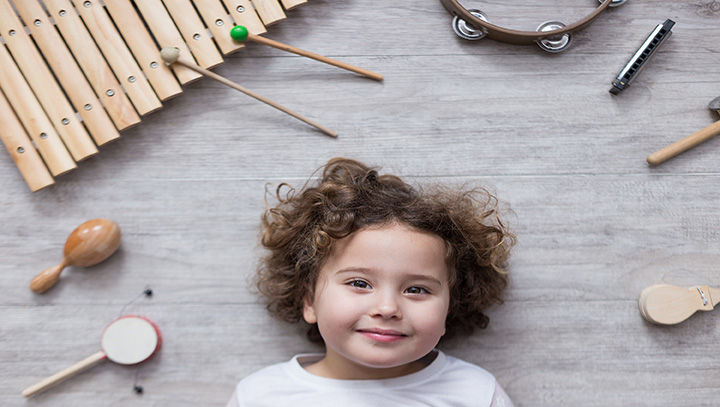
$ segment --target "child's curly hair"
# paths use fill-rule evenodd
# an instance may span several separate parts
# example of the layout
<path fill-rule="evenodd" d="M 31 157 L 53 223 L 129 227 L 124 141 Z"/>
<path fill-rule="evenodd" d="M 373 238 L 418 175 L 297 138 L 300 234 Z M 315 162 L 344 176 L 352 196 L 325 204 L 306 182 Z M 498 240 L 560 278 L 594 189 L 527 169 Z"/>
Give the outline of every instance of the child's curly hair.
<path fill-rule="evenodd" d="M 437 186 L 429 189 L 414 188 L 394 175 L 379 175 L 376 170 L 356 161 L 343 158 L 333 158 L 325 165 L 322 176 L 315 186 L 306 185 L 299 193 L 287 184 L 280 184 L 275 192 L 279 203 L 265 212 L 262 219 L 264 230 L 261 242 L 270 252 L 260 263 L 256 277 L 257 288 L 266 297 L 268 310 L 282 320 L 295 323 L 303 320 L 303 299 L 313 294 L 320 268 L 331 253 L 337 241 L 361 229 L 396 222 L 439 236 L 446 242 L 448 268 L 450 272 L 450 304 L 443 341 L 459 334 L 469 335 L 476 328 L 485 328 L 490 319 L 482 312 L 491 305 L 502 303 L 502 293 L 507 285 L 506 262 L 515 238 L 498 218 L 496 198 L 484 189 L 456 190 Z M 314 342 L 322 342 L 316 324 L 312 324 L 307 337 Z M 289 188 L 283 197 L 283 187 Z"/>

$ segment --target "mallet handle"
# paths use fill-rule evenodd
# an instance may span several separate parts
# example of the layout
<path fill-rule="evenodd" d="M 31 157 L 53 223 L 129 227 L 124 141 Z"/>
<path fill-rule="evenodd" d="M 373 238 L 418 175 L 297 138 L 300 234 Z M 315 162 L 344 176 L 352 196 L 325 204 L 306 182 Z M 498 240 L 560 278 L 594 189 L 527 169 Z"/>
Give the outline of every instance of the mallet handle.
<path fill-rule="evenodd" d="M 321 125 L 270 100 L 243 87 L 209 70 L 203 68 L 195 64 L 179 59 L 175 62 L 211 78 L 243 93 L 271 106 L 312 126 L 320 130 L 324 133 L 332 137 L 337 137 L 337 133 Z"/>
<path fill-rule="evenodd" d="M 383 80 L 383 75 L 361 68 L 314 53 L 287 45 L 261 36 L 256 35 L 249 33 L 247 39 L 285 51 L 309 58 L 344 69 L 357 73 L 378 81 Z"/>
<path fill-rule="evenodd" d="M 22 392 L 22 396 L 29 397 L 50 387 L 69 377 L 95 365 L 106 358 L 104 351 L 99 351 L 77 363 L 49 377 L 26 389 Z"/>
<path fill-rule="evenodd" d="M 647 157 L 647 162 L 651 165 L 657 165 L 699 144 L 712 138 L 720 133 L 720 121 L 718 121 L 684 138 L 654 153 Z"/>

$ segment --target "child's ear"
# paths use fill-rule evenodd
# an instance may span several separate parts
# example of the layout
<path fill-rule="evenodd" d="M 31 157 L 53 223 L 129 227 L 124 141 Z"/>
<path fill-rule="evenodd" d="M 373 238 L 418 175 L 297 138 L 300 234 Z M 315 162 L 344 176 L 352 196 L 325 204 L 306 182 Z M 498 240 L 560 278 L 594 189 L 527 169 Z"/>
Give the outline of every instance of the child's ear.
<path fill-rule="evenodd" d="M 308 292 L 303 299 L 303 315 L 304 319 L 308 324 L 312 324 L 317 323 L 317 317 L 313 306 L 311 296 Z"/>

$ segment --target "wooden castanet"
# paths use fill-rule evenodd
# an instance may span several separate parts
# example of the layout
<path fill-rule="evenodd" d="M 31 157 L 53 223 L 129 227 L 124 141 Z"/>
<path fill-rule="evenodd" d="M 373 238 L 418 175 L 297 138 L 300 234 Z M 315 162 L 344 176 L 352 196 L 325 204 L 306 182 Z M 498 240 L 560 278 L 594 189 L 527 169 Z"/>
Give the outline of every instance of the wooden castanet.
<path fill-rule="evenodd" d="M 378 81 L 383 80 L 383 75 L 361 68 L 339 61 L 308 51 L 297 48 L 257 35 L 250 33 L 246 27 L 237 24 L 231 31 L 231 35 L 234 40 L 241 42 L 248 40 L 266 45 L 277 49 L 313 59 L 324 63 L 357 73 Z"/>
<path fill-rule="evenodd" d="M 8 34 L 4 38 L 7 45 L 16 62 L 46 113 L 48 118 L 61 138 L 75 161 L 80 161 L 98 153 L 97 149 L 86 130 L 75 115 L 75 111 L 65 97 L 62 90 L 56 81 L 33 42 L 29 37 L 16 14 L 7 0 L 0 0 L 0 32 Z M 31 25 L 38 27 L 53 27 L 47 20 L 33 19 Z"/>
<path fill-rule="evenodd" d="M 29 1 L 15 2 L 15 6 L 22 18 L 26 21 L 40 21 L 40 24 L 30 24 L 28 27 L 35 41 L 59 82 L 63 88 L 73 106 L 79 113 L 90 134 L 97 145 L 102 145 L 119 138 L 120 134 L 108 115 L 106 109 L 85 109 L 84 106 L 101 106 L 99 100 L 67 47 L 42 7 L 37 1 Z"/>
<path fill-rule="evenodd" d="M 0 133 L 0 138 L 3 142 L 31 191 L 34 192 L 43 188 L 54 184 L 53 177 L 47 169 L 21 124 L 4 95 L 0 92 Z"/>
<path fill-rule="evenodd" d="M 5 46 L 0 46 L 0 86 L 10 104 L 17 115 L 47 166 L 54 177 L 76 168 L 76 164 L 64 145 L 24 77 L 8 52 Z"/>
<path fill-rule="evenodd" d="M 146 318 L 132 315 L 128 315 L 115 320 L 106 327 L 101 336 L 101 350 L 73 365 L 29 387 L 22 392 L 23 396 L 28 397 L 48 389 L 66 379 L 89 368 L 106 359 L 120 365 L 136 365 L 149 360 L 160 350 L 162 343 L 162 335 L 156 324 Z"/>
<path fill-rule="evenodd" d="M 79 64 L 117 128 L 123 130 L 139 123 L 141 119 L 108 65 L 98 47 L 77 13 L 73 12 L 73 7 L 69 0 L 44 0 L 43 2 L 54 19 L 59 30 Z M 102 106 L 88 106 L 87 109 L 100 108 Z"/>
<path fill-rule="evenodd" d="M 120 83 L 138 112 L 142 116 L 160 109 L 162 105 L 143 72 L 133 57 L 130 51 L 110 19 L 105 9 L 98 0 L 73 0 L 82 19 Z"/>
<path fill-rule="evenodd" d="M 116 26 L 156 92 L 161 100 L 165 100 L 182 93 L 182 88 L 169 68 L 158 57 L 158 48 L 130 0 L 104 0 L 105 7 L 114 21 Z"/>
<path fill-rule="evenodd" d="M 60 264 L 45 270 L 32 279 L 30 286 L 31 290 L 37 293 L 43 293 L 52 287 L 58 280 L 63 269 L 68 266 L 86 267 L 98 264 L 112 255 L 120 247 L 121 233 L 119 226 L 113 221 L 106 219 L 92 219 L 78 226 L 68 237 L 64 245 L 63 258 Z"/>
<path fill-rule="evenodd" d="M 639 301 L 640 312 L 645 319 L 653 323 L 667 325 L 673 325 L 684 321 L 698 311 L 711 311 L 720 301 L 720 290 L 704 286 L 697 286 L 686 288 L 663 284 L 651 286 L 642 291 Z"/>

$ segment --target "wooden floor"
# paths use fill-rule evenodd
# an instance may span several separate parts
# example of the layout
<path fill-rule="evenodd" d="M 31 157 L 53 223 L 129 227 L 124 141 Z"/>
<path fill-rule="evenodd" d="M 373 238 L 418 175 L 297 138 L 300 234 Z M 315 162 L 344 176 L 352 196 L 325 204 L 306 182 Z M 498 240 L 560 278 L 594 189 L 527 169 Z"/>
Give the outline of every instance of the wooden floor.
<path fill-rule="evenodd" d="M 499 195 L 518 241 L 511 263 L 511 283 L 505 304 L 491 311 L 491 327 L 446 351 L 492 371 L 517 406 L 717 406 L 720 402 L 719 311 L 699 313 L 678 326 L 653 326 L 642 319 L 636 303 L 642 288 L 655 284 L 720 286 L 720 138 L 712 140 L 658 167 L 647 166 L 647 155 L 720 119 L 706 104 L 720 94 L 720 7 L 716 1 L 633 0 L 603 13 L 592 26 L 576 34 L 569 51 L 551 55 L 534 46 L 513 46 L 486 40 L 471 42 L 456 37 L 440 1 L 313 0 L 288 13 L 288 19 L 269 28 L 268 37 L 384 74 L 382 83 L 254 43 L 232 55 L 214 71 L 339 132 L 335 140 L 296 120 L 207 78 L 184 87 L 184 92 L 71 173 L 57 178 L 55 186 L 31 194 L 8 155 L 0 155 L 0 406 L 223 406 L 240 379 L 261 367 L 285 360 L 300 352 L 315 351 L 296 330 L 270 318 L 246 283 L 261 252 L 256 241 L 266 183 L 289 182 L 298 186 L 331 156 L 353 157 L 418 182 L 469 183 L 487 186 Z M 20 391 L 98 350 L 103 327 L 122 313 L 143 314 L 159 324 L 165 342 L 158 356 L 138 369 L 105 363 L 27 401 Z M 60 262 L 65 237 L 80 223 L 99 216 L 116 220 L 124 232 L 120 251 L 92 269 L 68 268 L 55 288 L 43 295 L 32 294 L 27 285 L 36 273 Z M 552 18 L 571 23 L 590 13 L 598 3 L 592 0 L 463 2 L 469 7 L 481 8 L 495 23 L 527 31 Z M 668 18 L 677 22 L 671 37 L 628 90 L 614 97 L 609 92 L 611 81 L 654 27 Z M 145 388 L 143 395 L 132 392 L 135 381 Z M 148 285 L 153 296 L 141 296 Z"/>

